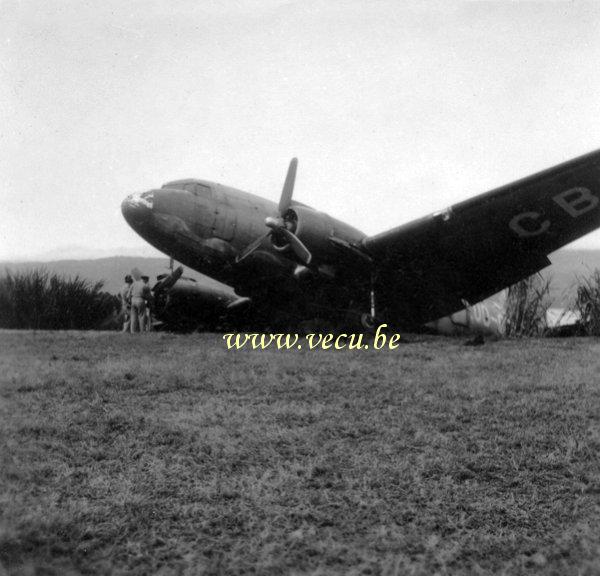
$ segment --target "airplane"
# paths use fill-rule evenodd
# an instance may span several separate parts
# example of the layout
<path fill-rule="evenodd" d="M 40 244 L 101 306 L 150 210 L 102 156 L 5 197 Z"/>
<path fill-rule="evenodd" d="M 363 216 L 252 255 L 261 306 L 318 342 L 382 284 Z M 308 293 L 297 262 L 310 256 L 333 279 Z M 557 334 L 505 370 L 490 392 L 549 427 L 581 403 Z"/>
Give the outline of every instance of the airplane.
<path fill-rule="evenodd" d="M 373 236 L 369 236 L 348 224 L 293 199 L 297 159 L 291 160 L 279 202 L 206 180 L 186 179 L 169 182 L 159 188 L 127 195 L 121 206 L 124 218 L 137 233 L 156 248 L 185 265 L 233 288 L 237 296 L 249 300 L 252 320 L 263 327 L 282 328 L 313 318 L 340 325 L 357 325 L 369 330 L 383 323 L 411 331 L 464 310 L 467 321 L 488 308 L 476 304 L 550 265 L 549 254 L 600 226 L 600 149 Z M 369 208 L 368 199 L 354 199 Z"/>

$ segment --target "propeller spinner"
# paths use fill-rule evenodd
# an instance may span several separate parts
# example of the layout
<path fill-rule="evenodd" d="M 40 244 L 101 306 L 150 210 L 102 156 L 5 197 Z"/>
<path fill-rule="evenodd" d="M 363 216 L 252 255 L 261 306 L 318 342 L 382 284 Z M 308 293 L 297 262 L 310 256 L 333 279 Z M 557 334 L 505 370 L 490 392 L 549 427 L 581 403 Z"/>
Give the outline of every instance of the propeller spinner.
<path fill-rule="evenodd" d="M 236 258 L 236 263 L 241 262 L 257 250 L 266 238 L 271 238 L 272 243 L 275 240 L 286 243 L 301 263 L 308 266 L 313 258 L 309 250 L 295 234 L 295 223 L 288 217 L 288 211 L 291 205 L 297 167 L 297 158 L 293 158 L 290 163 L 278 206 L 279 217 L 267 217 L 264 224 L 270 229 L 246 247 Z"/>

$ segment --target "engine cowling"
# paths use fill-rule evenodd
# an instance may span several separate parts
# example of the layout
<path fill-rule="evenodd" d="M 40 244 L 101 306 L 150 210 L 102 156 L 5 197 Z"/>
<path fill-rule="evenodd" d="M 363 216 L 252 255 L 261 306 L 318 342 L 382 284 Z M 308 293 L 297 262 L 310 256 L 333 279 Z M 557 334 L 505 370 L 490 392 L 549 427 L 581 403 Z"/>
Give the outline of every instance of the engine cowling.
<path fill-rule="evenodd" d="M 315 260 L 321 263 L 335 261 L 337 253 L 335 248 L 328 239 L 335 233 L 333 219 L 326 214 L 304 206 L 293 206 L 286 211 L 283 217 L 286 228 L 296 235 L 309 250 Z M 273 245 L 277 250 L 284 251 L 288 249 L 289 245 L 284 238 L 273 235 Z"/>
<path fill-rule="evenodd" d="M 343 248 L 349 253 L 370 263 L 370 257 L 361 251 L 359 245 L 366 236 L 356 229 L 323 213 L 302 205 L 292 205 L 292 196 L 298 159 L 293 158 L 290 164 L 276 213 L 269 215 L 265 220 L 265 226 L 269 229 L 264 235 L 256 238 L 248 245 L 237 253 L 234 263 L 239 264 L 255 252 L 259 250 L 265 239 L 269 238 L 273 247 L 277 250 L 290 252 L 296 261 L 305 266 L 316 267 L 314 265 L 334 263 L 338 254 L 335 249 Z"/>

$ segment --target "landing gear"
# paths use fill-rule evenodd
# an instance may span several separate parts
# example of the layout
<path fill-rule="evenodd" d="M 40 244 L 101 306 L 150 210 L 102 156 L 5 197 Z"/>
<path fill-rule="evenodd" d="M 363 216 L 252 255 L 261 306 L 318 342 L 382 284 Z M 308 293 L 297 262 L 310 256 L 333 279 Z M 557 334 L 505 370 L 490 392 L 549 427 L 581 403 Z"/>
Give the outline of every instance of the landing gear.
<path fill-rule="evenodd" d="M 368 332 L 373 332 L 377 324 L 375 317 L 369 313 L 363 313 L 361 316 L 361 324 L 364 329 Z"/>
<path fill-rule="evenodd" d="M 373 332 L 377 326 L 376 311 L 375 279 L 375 274 L 372 274 L 371 279 L 370 290 L 369 294 L 370 312 L 368 313 L 363 313 L 361 316 L 361 324 L 366 331 Z"/>

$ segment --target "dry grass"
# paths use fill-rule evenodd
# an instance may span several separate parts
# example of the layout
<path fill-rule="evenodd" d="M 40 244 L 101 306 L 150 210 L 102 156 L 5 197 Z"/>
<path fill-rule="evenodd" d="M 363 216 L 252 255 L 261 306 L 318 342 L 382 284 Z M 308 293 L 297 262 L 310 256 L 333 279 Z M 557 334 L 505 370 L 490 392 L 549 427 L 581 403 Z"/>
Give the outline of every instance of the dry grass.
<path fill-rule="evenodd" d="M 509 337 L 527 337 L 543 335 L 546 328 L 546 313 L 551 305 L 550 295 L 551 278 L 544 278 L 539 274 L 535 274 L 510 286 L 507 291 L 506 308 L 505 334 Z"/>
<path fill-rule="evenodd" d="M 583 330 L 583 334 L 596 336 L 600 335 L 600 269 L 595 269 L 589 276 L 578 278 L 577 282 L 575 302 L 572 308 L 580 317 Z"/>
<path fill-rule="evenodd" d="M 600 570 L 600 345 L 591 339 L 506 341 L 469 349 L 456 340 L 433 338 L 401 346 L 397 351 L 227 351 L 218 335 L 175 336 L 158 333 L 136 337 L 121 334 L 0 332 L 0 565 L 10 574 L 282 574 L 598 574 Z"/>
<path fill-rule="evenodd" d="M 77 276 L 68 278 L 49 273 L 45 268 L 36 268 L 13 273 L 8 269 L 0 273 L 0 328 L 17 329 L 91 329 L 98 328 L 109 322 L 121 306 L 117 297 L 102 291 L 103 282 L 92 283 Z"/>

